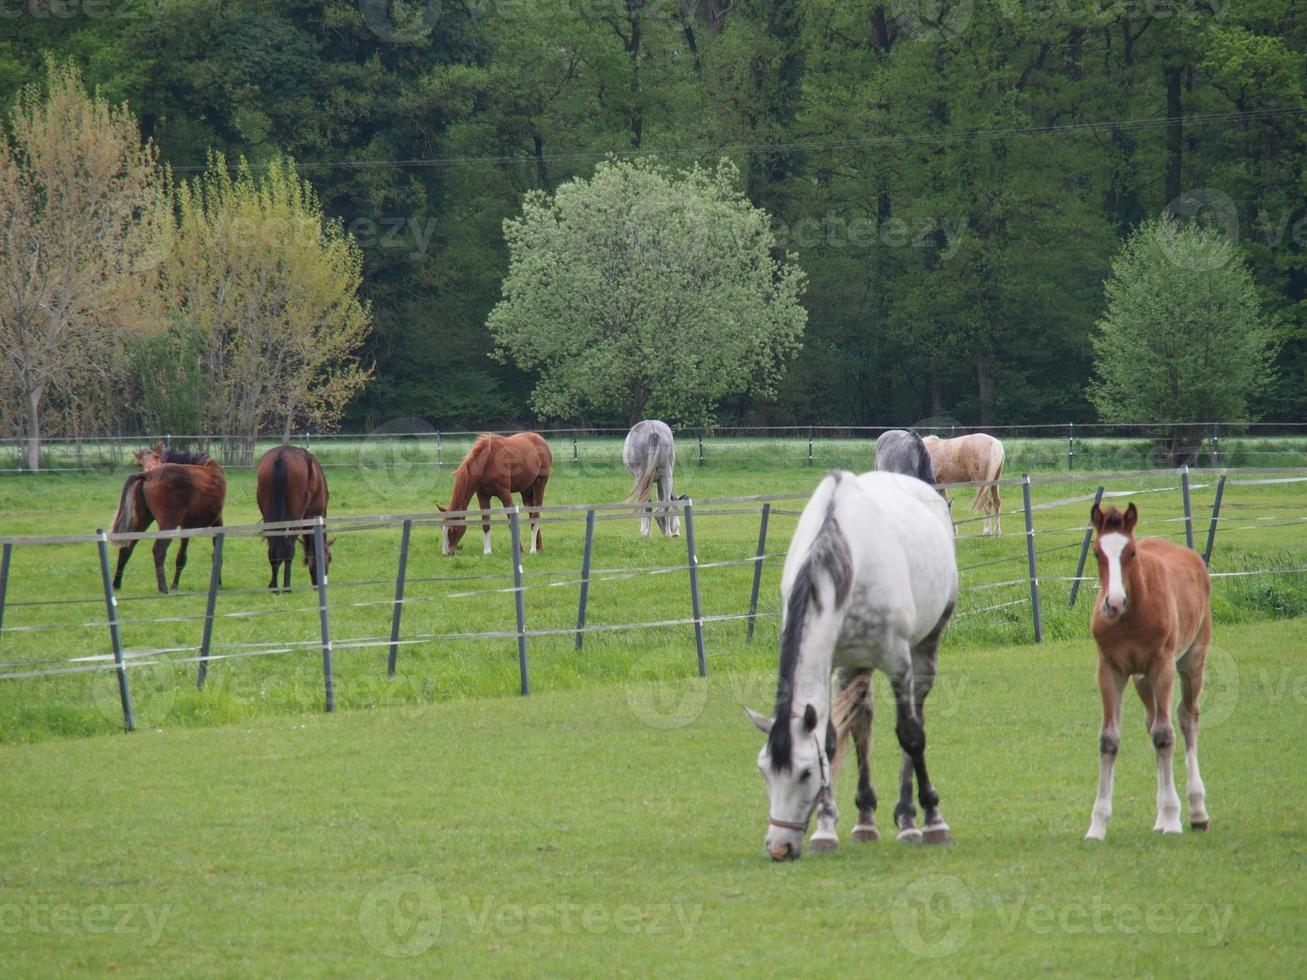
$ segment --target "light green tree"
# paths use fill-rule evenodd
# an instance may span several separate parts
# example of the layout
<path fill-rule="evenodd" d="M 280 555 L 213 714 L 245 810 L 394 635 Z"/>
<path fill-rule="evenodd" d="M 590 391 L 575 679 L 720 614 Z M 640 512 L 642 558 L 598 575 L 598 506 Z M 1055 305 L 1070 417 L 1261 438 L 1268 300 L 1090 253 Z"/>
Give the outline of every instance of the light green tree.
<path fill-rule="evenodd" d="M 1164 216 L 1142 223 L 1126 242 L 1112 266 L 1106 285 L 1107 307 L 1093 338 L 1097 379 L 1088 386 L 1088 394 L 1104 422 L 1186 422 L 1251 420 L 1250 396 L 1271 383 L 1275 349 L 1271 325 L 1262 311 L 1252 276 L 1234 244 L 1218 230 Z"/>
<path fill-rule="evenodd" d="M 781 376 L 786 359 L 798 351 L 807 316 L 799 300 L 806 279 L 792 255 L 777 259 L 769 216 L 742 197 L 737 169 L 725 159 L 715 168 L 673 172 L 655 162 L 610 161 L 599 164 L 592 178 L 567 181 L 552 196 L 538 190 L 527 193 L 520 217 L 504 221 L 510 261 L 502 298 L 487 319 L 498 357 L 540 374 L 531 399 L 539 414 L 555 418 L 621 418 L 630 423 L 652 414 L 675 424 L 707 424 L 724 398 L 744 394 L 767 395 Z"/>

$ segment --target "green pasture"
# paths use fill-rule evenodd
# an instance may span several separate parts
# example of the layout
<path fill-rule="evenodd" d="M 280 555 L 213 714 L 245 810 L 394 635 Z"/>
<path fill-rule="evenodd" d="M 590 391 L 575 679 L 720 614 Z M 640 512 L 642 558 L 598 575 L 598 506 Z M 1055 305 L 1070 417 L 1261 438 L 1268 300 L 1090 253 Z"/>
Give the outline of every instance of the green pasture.
<path fill-rule="evenodd" d="M 420 524 L 413 531 L 397 676 L 386 676 L 386 656 L 400 533 L 398 526 L 341 532 L 334 549 L 330 595 L 337 709 L 344 711 L 388 705 L 420 705 L 511 695 L 520 687 L 515 638 L 451 639 L 444 634 L 515 630 L 508 531 L 502 520 L 493 530 L 495 555 L 482 557 L 476 528 L 453 559 L 440 555 L 438 528 Z M 268 595 L 265 544 L 256 538 L 228 538 L 208 685 L 197 691 L 194 657 L 202 628 L 211 544 L 195 540 L 179 595 L 157 596 L 148 543 L 133 554 L 119 598 L 124 644 L 143 663 L 129 670 L 138 727 L 168 730 L 322 712 L 323 687 L 316 600 L 298 563 L 292 595 Z M 1279 572 L 1217 579 L 1214 602 L 1218 625 L 1307 614 L 1307 516 L 1303 483 L 1239 486 L 1227 485 L 1212 566 L 1215 572 Z M 110 650 L 95 545 L 14 548 L 0 645 L 5 674 L 68 670 L 74 657 L 105 656 Z M 982 650 L 1032 639 L 1020 487 L 1006 487 L 1002 538 L 982 538 L 961 494 L 954 505 L 964 535 L 957 544 L 964 592 L 946 643 L 951 650 Z M 599 627 L 686 619 L 691 612 L 685 539 L 639 538 L 636 517 L 611 514 L 597 523 L 588 624 Z M 633 677 L 674 679 L 696 673 L 693 628 L 679 625 L 592 633 L 579 653 L 571 635 L 530 638 L 531 683 L 537 693 L 624 682 Z M 820 467 L 698 464 L 680 466 L 677 489 L 696 498 L 699 562 L 745 561 L 756 552 L 759 504 L 709 505 L 713 497 L 810 492 L 823 471 Z M 0 680 L 0 742 L 114 732 L 122 723 L 114 676 L 101 670 Z M 111 522 L 124 472 L 0 477 L 0 535 L 88 533 Z M 448 499 L 452 467 L 431 465 L 427 455 L 395 453 L 351 461 L 327 461 L 333 516 L 429 512 Z M 770 519 L 756 637 L 748 644 L 742 619 L 705 624 L 709 674 L 767 671 L 775 666 L 779 572 L 801 500 L 776 502 Z M 1087 603 L 1066 603 L 1089 505 L 1079 501 L 1034 512 L 1045 639 L 1080 639 L 1086 635 Z M 581 514 L 552 515 L 544 527 L 545 551 L 525 557 L 527 625 L 532 629 L 570 629 L 575 625 L 584 530 Z M 556 442 L 558 460 L 546 503 L 577 504 L 619 500 L 629 491 L 630 479 L 614 462 L 570 462 Z M 1109 491 L 1130 491 L 1141 509 L 1143 532 L 1185 536 L 1175 472 L 1105 479 Z M 741 564 L 700 571 L 704 615 L 737 616 L 747 611 L 753 568 Z M 1044 470 L 1032 478 L 1035 507 L 1094 492 L 1097 481 Z M 229 470 L 228 525 L 257 521 L 251 470 Z M 1215 489 L 1213 475 L 1197 473 L 1192 494 L 1196 542 L 1201 549 Z M 852 455 L 830 463 L 862 468 Z"/>
<path fill-rule="evenodd" d="M 939 683 L 926 708 L 930 763 L 956 847 L 850 843 L 852 780 L 841 781 L 841 851 L 775 866 L 763 854 L 766 801 L 753 763 L 760 739 L 739 708 L 768 702 L 773 682 L 763 651 L 735 672 L 653 681 L 635 675 L 574 691 L 543 690 L 539 695 L 252 718 L 212 727 L 0 746 L 0 960 L 7 976 L 663 975 L 1164 976 L 1296 976 L 1307 954 L 1301 923 L 1307 881 L 1306 774 L 1298 759 L 1305 691 L 1300 674 L 1307 620 L 1219 626 L 1200 742 L 1212 830 L 1165 838 L 1153 834 L 1155 768 L 1139 705 L 1129 701 L 1109 837 L 1101 846 L 1082 842 L 1095 790 L 1099 709 L 1092 649 L 1084 637 L 998 646 L 945 641 Z M 873 772 L 887 826 L 898 759 L 879 678 Z M 666 644 L 686 667 L 686 640 L 677 633 Z M 715 641 L 714 668 L 726 657 Z"/>

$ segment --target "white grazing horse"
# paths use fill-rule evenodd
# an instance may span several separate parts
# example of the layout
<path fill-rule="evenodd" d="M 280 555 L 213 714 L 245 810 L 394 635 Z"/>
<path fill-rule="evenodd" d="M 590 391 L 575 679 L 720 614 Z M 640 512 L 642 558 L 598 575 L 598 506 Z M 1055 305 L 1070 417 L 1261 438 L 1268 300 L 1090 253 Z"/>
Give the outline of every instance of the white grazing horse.
<path fill-rule="evenodd" d="M 626 502 L 648 503 L 652 487 L 656 483 L 659 503 L 663 504 L 675 498 L 673 479 L 675 453 L 672 431 L 664 422 L 656 420 L 642 420 L 630 429 L 623 446 L 623 463 L 636 479 L 636 483 Z M 678 537 L 680 526 L 679 517 L 673 508 L 663 506 L 655 509 L 656 521 L 664 536 Z M 650 509 L 646 506 L 642 511 L 641 534 L 647 538 L 650 533 Z"/>
<path fill-rule="evenodd" d="M 926 770 L 922 706 L 935 678 L 937 646 L 957 600 L 958 582 L 951 523 L 946 504 L 927 483 L 900 474 L 835 472 L 825 478 L 803 510 L 786 556 L 782 580 L 783 618 L 776 708 L 772 719 L 746 708 L 754 724 L 768 736 L 757 760 L 771 799 L 765 849 L 774 860 L 799 858 L 811 814 L 818 812 L 818 828 L 811 839 L 814 851 L 835 848 L 837 811 L 832 790 L 837 745 L 852 733 L 859 756 L 858 822 L 853 831 L 854 840 L 877 840 L 867 754 L 871 721 L 870 671 L 877 668 L 887 674 L 897 708 L 896 732 L 903 754 L 899 800 L 894 812 L 899 841 L 945 843 L 951 840 Z M 916 827 L 912 795 L 914 774 L 925 819 L 924 833 Z M 832 712 L 830 677 L 837 668 L 841 691 Z"/>

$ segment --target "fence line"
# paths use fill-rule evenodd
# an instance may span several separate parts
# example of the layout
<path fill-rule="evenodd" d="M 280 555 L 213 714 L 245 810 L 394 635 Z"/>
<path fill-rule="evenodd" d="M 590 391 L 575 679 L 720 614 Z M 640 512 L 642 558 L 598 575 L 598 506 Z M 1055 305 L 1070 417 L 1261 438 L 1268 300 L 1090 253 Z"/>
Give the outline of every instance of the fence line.
<path fill-rule="evenodd" d="M 596 520 L 627 520 L 653 508 L 625 503 L 550 505 L 539 508 L 541 523 L 586 520 L 586 559 L 580 578 L 549 570 L 526 570 L 522 568 L 519 526 L 523 508 L 518 506 L 448 512 L 342 517 L 223 527 L 114 534 L 14 536 L 0 538 L 5 551 L 0 581 L 0 635 L 108 628 L 111 652 L 68 658 L 0 662 L 0 680 L 108 670 L 116 672 L 126 729 L 134 727 L 127 671 L 142 665 L 199 663 L 201 687 L 206 667 L 215 660 L 321 650 L 325 706 L 329 712 L 334 706 L 333 652 L 387 646 L 392 675 L 398 647 L 444 640 L 517 640 L 523 694 L 529 694 L 528 639 L 575 635 L 578 648 L 584 634 L 694 626 L 700 675 L 707 673 L 703 625 L 747 620 L 750 640 L 755 619 L 776 617 L 777 613 L 757 610 L 757 588 L 763 564 L 784 556 L 765 553 L 767 514 L 800 514 L 770 506 L 773 502 L 807 500 L 806 492 L 663 502 L 657 506 L 683 515 L 687 546 L 686 563 L 648 567 L 590 568 L 590 544 Z M 1186 528 L 1163 536 L 1186 537 L 1192 547 L 1194 520 L 1188 493 L 1214 485 L 1189 483 L 1190 475 L 1203 472 L 1219 473 L 1205 557 L 1210 558 L 1224 487 L 1281 485 L 1307 482 L 1307 475 L 1258 479 L 1227 479 L 1229 470 L 1182 469 L 1040 477 L 1038 483 L 1151 478 L 1178 472 L 1181 485 L 1110 491 L 1035 504 L 1030 500 L 1032 477 L 984 483 L 1023 486 L 1023 506 L 1006 514 L 1026 517 L 1026 556 L 1004 556 L 958 566 L 961 573 L 1026 559 L 1028 574 L 1022 578 L 965 584 L 959 592 L 982 592 L 1028 585 L 1030 596 L 958 612 L 959 619 L 1029 603 L 1037 642 L 1042 639 L 1039 558 L 1081 546 L 1081 562 L 1075 576 L 1051 576 L 1044 581 L 1072 582 L 1072 604 L 1078 583 L 1095 579 L 1081 574 L 1092 530 L 1083 526 L 1036 529 L 1033 514 L 1111 497 L 1182 491 L 1185 517 L 1152 519 L 1157 526 L 1184 522 Z M 310 534 L 317 538 L 318 603 L 293 608 L 216 610 L 224 539 Z M 93 544 L 99 549 L 106 618 L 90 622 L 3 626 L 4 608 L 93 604 L 99 598 L 6 602 L 11 577 L 9 561 L 13 547 Z M 425 595 L 404 595 L 405 584 L 504 580 L 504 574 L 408 577 L 405 561 L 411 527 L 447 521 L 470 524 L 486 518 L 510 522 L 514 543 L 512 585 Z M 108 579 L 107 548 L 111 543 L 213 537 L 214 553 L 209 590 L 162 595 L 117 597 Z M 325 534 L 394 528 L 404 528 L 394 598 L 333 602 L 323 559 Z M 634 623 L 585 624 L 585 595 L 591 583 L 688 572 L 691 616 Z M 496 594 L 515 596 L 516 629 L 401 634 L 401 614 L 404 606 Z M 695 549 L 694 518 L 761 514 L 762 524 L 755 555 L 701 563 Z M 318 612 L 320 638 L 311 640 L 211 644 L 214 621 L 308 614 Z M 698 572 L 728 566 L 752 569 L 753 591 L 748 612 L 706 615 L 700 604 Z M 583 596 L 575 626 L 528 627 L 523 599 L 524 592 L 581 586 Z M 331 636 L 330 611 L 336 609 L 390 606 L 392 611 L 391 635 L 342 639 Z M 121 627 L 204 622 L 204 640 L 198 645 L 124 648 Z M 205 614 L 124 618 L 118 606 L 123 601 L 208 596 Z M 1222 527 L 1225 533 L 1302 525 L 1307 518 L 1278 515 L 1254 517 L 1251 523 Z M 1213 578 L 1303 574 L 1307 568 L 1216 571 Z M 1036 534 L 1085 532 L 1083 541 L 1036 548 Z M 331 590 L 390 586 L 391 578 L 330 582 Z M 223 590 L 225 597 L 267 593 L 263 588 Z M 1247 469 L 1239 473 L 1302 473 L 1302 469 Z M 957 522 L 967 524 L 986 519 L 983 515 Z M 959 542 L 985 535 L 958 535 Z"/>

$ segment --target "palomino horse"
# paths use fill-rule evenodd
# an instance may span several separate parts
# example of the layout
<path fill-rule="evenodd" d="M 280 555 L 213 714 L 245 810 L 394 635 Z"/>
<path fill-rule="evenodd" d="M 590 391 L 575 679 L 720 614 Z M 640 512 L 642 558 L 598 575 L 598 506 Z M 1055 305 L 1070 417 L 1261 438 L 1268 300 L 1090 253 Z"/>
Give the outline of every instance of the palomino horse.
<path fill-rule="evenodd" d="M 220 465 L 205 454 L 156 447 L 152 450 L 137 452 L 136 457 L 144 472 L 129 475 L 124 484 L 113 526 L 113 533 L 141 532 L 157 521 L 160 530 L 221 526 L 226 489 L 225 475 Z M 162 538 L 154 542 L 153 551 L 158 589 L 162 593 L 168 593 L 163 565 L 170 540 Z M 121 585 L 123 571 L 136 544 L 134 540 L 121 544 L 113 586 L 117 590 Z M 177 588 L 181 572 L 186 563 L 189 538 L 181 537 L 171 589 Z"/>
<path fill-rule="evenodd" d="M 474 492 L 483 511 L 489 510 L 491 497 L 497 497 L 506 508 L 512 506 L 512 493 L 519 493 L 528 511 L 531 523 L 530 553 L 542 550 L 538 508 L 542 505 L 545 487 L 551 471 L 552 453 L 545 439 L 536 432 L 521 432 L 508 437 L 488 433 L 478 438 L 455 472 L 449 511 L 465 510 Z M 443 522 L 442 551 L 447 556 L 454 555 L 467 526 L 467 519 L 446 517 Z M 487 512 L 483 516 L 483 554 L 491 554 L 490 517 Z"/>
<path fill-rule="evenodd" d="M 1103 840 L 1112 810 L 1113 773 L 1118 749 L 1124 687 L 1131 676 L 1146 711 L 1146 726 L 1157 751 L 1157 815 L 1153 830 L 1166 834 L 1181 833 L 1180 806 L 1173 775 L 1174 733 L 1170 717 L 1173 686 L 1177 671 L 1181 679 L 1180 726 L 1184 737 L 1190 828 L 1205 831 L 1210 823 L 1197 756 L 1199 704 L 1206 655 L 1211 636 L 1210 577 L 1199 554 L 1163 538 L 1134 539 L 1138 513 L 1132 502 L 1123 514 L 1115 507 L 1091 509 L 1091 522 L 1098 535 L 1095 547 L 1100 587 L 1090 625 L 1099 650 L 1098 681 L 1103 704 L 1098 791 L 1086 840 Z"/>
<path fill-rule="evenodd" d="M 306 450 L 289 444 L 272 448 L 262 456 L 258 464 L 256 498 L 264 522 L 298 521 L 327 516 L 328 490 L 326 478 L 316 458 Z M 293 535 L 282 533 L 269 536 L 267 540 L 271 577 L 268 588 L 277 592 L 277 574 L 280 565 L 283 570 L 281 591 L 290 591 L 290 577 L 295 551 L 295 539 Z M 311 532 L 301 535 L 304 554 L 311 582 L 317 586 L 315 539 Z M 330 568 L 332 541 L 325 541 L 324 568 Z"/>
<path fill-rule="evenodd" d="M 879 471 L 899 473 L 913 477 L 934 486 L 937 482 L 930 454 L 923 440 L 915 431 L 892 429 L 881 434 L 877 439 L 875 455 L 875 469 Z"/>
<path fill-rule="evenodd" d="M 649 501 L 652 487 L 656 483 L 659 503 L 664 504 L 675 498 L 673 479 L 675 452 L 671 429 L 663 422 L 656 420 L 642 420 L 631 428 L 624 442 L 622 458 L 625 466 L 636 479 L 635 486 L 626 501 L 645 504 Z M 655 518 L 663 536 L 679 537 L 679 518 L 674 509 L 663 506 L 655 509 Z M 643 508 L 640 533 L 647 538 L 650 533 L 649 508 Z"/>
<path fill-rule="evenodd" d="M 957 601 L 958 580 L 949 515 L 941 496 L 920 481 L 897 474 L 835 472 L 824 479 L 802 512 L 785 560 L 782 579 L 783 616 L 778 689 L 773 719 L 746 709 L 753 723 L 768 736 L 757 760 L 771 800 L 765 848 L 774 860 L 799 858 L 812 812 L 818 811 L 818 828 L 811 839 L 814 851 L 835 849 L 838 812 L 832 790 L 839 744 L 851 733 L 858 751 L 858 821 L 852 839 L 865 841 L 879 838 L 874 819 L 876 798 L 870 783 L 868 755 L 871 723 L 870 670 L 881 669 L 889 678 L 897 710 L 896 732 L 902 751 L 900 794 L 894 813 L 900 842 L 946 843 L 951 840 L 926 769 L 923 705 L 935 679 L 937 647 Z M 916 827 L 912 791 L 914 773 L 925 818 L 924 833 Z M 832 723 L 830 676 L 836 668 L 841 690 Z"/>
<path fill-rule="evenodd" d="M 934 472 L 938 482 L 943 484 L 969 482 L 983 484 L 970 508 L 973 512 L 985 512 L 982 534 L 1000 535 L 1001 493 L 997 481 L 1001 479 L 1004 462 L 1003 444 L 997 439 L 981 432 L 946 440 L 933 436 L 924 437 L 923 442 L 931 457 Z"/>

